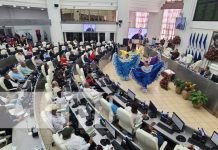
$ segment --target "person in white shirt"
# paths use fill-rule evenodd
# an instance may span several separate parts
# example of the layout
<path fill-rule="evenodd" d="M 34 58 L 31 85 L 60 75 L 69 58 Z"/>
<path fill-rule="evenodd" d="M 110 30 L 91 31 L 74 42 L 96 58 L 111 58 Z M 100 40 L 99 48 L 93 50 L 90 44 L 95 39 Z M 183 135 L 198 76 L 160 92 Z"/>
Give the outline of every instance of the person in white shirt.
<path fill-rule="evenodd" d="M 60 91 L 62 91 L 57 81 L 53 81 L 52 83 L 52 87 L 53 95 L 55 97 L 59 96 L 56 94 Z"/>
<path fill-rule="evenodd" d="M 54 127 L 55 131 L 59 131 L 63 129 L 65 127 L 70 125 L 70 124 L 66 119 L 65 117 L 60 114 L 57 114 L 57 111 L 58 107 L 53 107 L 51 111 L 51 116 L 52 114 L 51 118 L 51 122 L 53 127 Z"/>
<path fill-rule="evenodd" d="M 21 51 L 17 51 L 19 52 L 15 55 L 18 62 L 25 62 L 25 57 L 22 53 Z"/>
<path fill-rule="evenodd" d="M 20 70 L 23 75 L 26 76 L 28 76 L 34 71 L 32 70 L 31 69 L 27 67 L 25 62 L 21 62 L 21 66 Z"/>
<path fill-rule="evenodd" d="M 19 90 L 19 84 L 12 80 L 8 74 L 6 72 L 4 75 L 4 81 L 3 81 L 6 87 L 9 91 L 15 91 Z"/>
<path fill-rule="evenodd" d="M 95 103 L 100 100 L 100 98 L 102 95 L 103 94 L 99 92 L 94 89 L 91 88 L 89 84 L 90 83 L 85 82 L 87 83 L 84 83 L 84 87 L 83 90 L 86 96 L 88 96 L 88 98 L 89 98 Z"/>
<path fill-rule="evenodd" d="M 61 131 L 62 137 L 68 150 L 88 150 L 90 146 L 93 142 L 92 138 L 89 138 L 89 142 L 88 143 L 84 140 L 85 139 L 81 137 L 76 135 L 73 133 L 73 129 L 69 127 L 67 127 L 62 130 L 64 131 Z"/>
<path fill-rule="evenodd" d="M 147 115 L 145 114 L 140 113 L 138 110 L 138 103 L 137 102 L 133 102 L 131 105 L 131 107 L 126 107 L 125 110 L 126 110 L 130 113 L 132 120 L 133 125 L 132 123 L 133 127 L 134 126 L 138 125 L 142 123 L 143 118 L 147 117 Z"/>
<path fill-rule="evenodd" d="M 55 103 L 61 107 L 62 108 L 66 108 L 67 107 L 69 103 L 67 99 L 65 99 L 67 98 L 62 96 L 62 92 L 60 91 L 58 92 L 57 93 L 57 97 L 55 101 Z"/>

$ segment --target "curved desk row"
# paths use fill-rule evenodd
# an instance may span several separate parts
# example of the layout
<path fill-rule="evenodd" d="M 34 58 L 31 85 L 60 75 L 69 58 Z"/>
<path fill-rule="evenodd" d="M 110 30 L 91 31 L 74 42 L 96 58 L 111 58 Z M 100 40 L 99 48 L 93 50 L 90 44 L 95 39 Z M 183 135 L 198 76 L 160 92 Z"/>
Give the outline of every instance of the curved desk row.
<path fill-rule="evenodd" d="M 161 122 L 160 118 L 161 116 L 159 111 L 157 117 L 158 118 L 151 118 L 148 120 L 144 120 L 142 121 L 146 124 L 152 125 L 155 121 L 155 125 L 153 127 L 164 135 L 168 140 L 174 142 L 172 143 L 179 144 L 185 146 L 189 146 L 193 143 L 191 143 L 187 140 L 192 137 L 192 135 L 196 130 L 193 129 L 187 126 L 185 126 L 184 131 L 180 133 L 175 132 L 173 133 L 169 133 L 164 130 L 158 126 L 156 125 L 160 122 Z M 125 108 L 127 103 L 123 102 L 118 96 L 114 95 L 113 96 L 114 102 L 118 104 L 121 107 Z M 113 93 L 107 86 L 102 86 L 100 82 L 99 83 L 99 79 L 95 79 L 95 80 L 100 87 L 101 85 L 102 90 L 106 93 L 108 94 Z M 99 66 L 102 70 L 103 67 L 101 67 L 101 64 L 105 64 L 103 65 L 102 66 L 104 66 L 111 61 L 107 58 L 109 57 L 104 57 L 104 59 L 101 59 L 100 63 L 99 61 Z M 211 141 L 209 137 L 207 137 L 207 142 L 205 145 L 210 148 L 216 147 L 215 146 L 215 144 Z M 182 141 L 177 140 L 177 136 L 180 135 L 184 136 L 186 140 L 185 142 L 180 142 Z M 141 100 L 136 99 L 136 101 L 141 102 Z M 169 67 L 171 70 L 171 66 L 169 63 Z M 148 101 L 146 104 L 148 108 Z M 171 126 L 165 125 L 169 127 Z M 94 73 L 93 76 L 95 76 Z M 122 88 L 121 90 L 123 90 Z"/>

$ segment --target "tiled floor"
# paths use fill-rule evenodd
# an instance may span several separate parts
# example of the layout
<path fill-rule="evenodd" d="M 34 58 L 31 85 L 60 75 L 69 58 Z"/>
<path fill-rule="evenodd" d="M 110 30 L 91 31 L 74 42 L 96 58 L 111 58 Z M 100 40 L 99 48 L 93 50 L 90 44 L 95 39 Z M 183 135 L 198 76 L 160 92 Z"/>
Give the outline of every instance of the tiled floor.
<path fill-rule="evenodd" d="M 108 65 L 104 67 L 103 71 L 108 74 L 113 81 L 118 81 L 123 89 L 127 90 L 128 88 L 135 92 L 137 98 L 143 101 L 146 100 L 146 101 L 150 100 L 157 106 L 158 110 L 166 112 L 174 112 L 176 113 L 182 118 L 186 125 L 196 129 L 200 127 L 204 128 L 207 135 L 211 136 L 214 130 L 218 132 L 218 118 L 217 118 L 211 114 L 206 110 L 204 108 L 198 109 L 193 108 L 192 103 L 189 101 L 183 99 L 182 96 L 175 93 L 175 88 L 172 82 L 169 85 L 169 90 L 167 91 L 160 88 L 159 82 L 161 78 L 160 76 L 159 79 L 153 83 L 148 87 L 148 92 L 144 93 L 141 88 L 134 80 L 124 81 L 119 78 L 115 72 L 115 69 L 112 63 L 109 63 Z"/>

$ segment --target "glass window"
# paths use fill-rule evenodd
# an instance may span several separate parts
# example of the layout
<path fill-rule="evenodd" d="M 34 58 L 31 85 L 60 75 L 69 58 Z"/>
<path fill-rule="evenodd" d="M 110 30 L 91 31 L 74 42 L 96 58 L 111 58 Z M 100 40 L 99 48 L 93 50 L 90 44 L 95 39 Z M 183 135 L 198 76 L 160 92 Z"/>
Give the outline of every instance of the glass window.
<path fill-rule="evenodd" d="M 92 21 L 99 22 L 97 21 L 103 22 L 101 21 L 115 22 L 116 20 L 116 11 L 114 10 L 93 10 L 71 9 L 62 9 L 61 12 L 62 21 Z"/>
<path fill-rule="evenodd" d="M 149 13 L 145 12 L 138 12 L 130 11 L 129 16 L 129 27 L 132 28 L 148 28 L 148 21 Z"/>
<path fill-rule="evenodd" d="M 162 25 L 160 38 L 163 39 L 163 38 L 169 40 L 167 39 L 172 39 L 175 35 L 175 27 L 176 17 L 178 17 L 181 11 L 181 9 L 164 9 L 163 17 L 162 21 Z"/>
<path fill-rule="evenodd" d="M 147 28 L 148 24 L 148 19 L 149 13 L 145 12 L 136 12 L 136 22 L 135 27 L 138 28 Z"/>
<path fill-rule="evenodd" d="M 76 39 L 78 41 L 82 41 L 82 33 L 80 32 L 66 32 L 66 36 L 67 40 L 66 38 L 67 41 L 72 41 Z"/>
<path fill-rule="evenodd" d="M 99 33 L 100 38 L 100 42 L 105 41 L 105 33 Z"/>
<path fill-rule="evenodd" d="M 114 41 L 114 33 L 110 33 L 110 40 L 113 41 Z"/>
<path fill-rule="evenodd" d="M 98 41 L 98 33 L 84 33 L 84 41 L 89 41 L 93 40 L 94 41 Z"/>

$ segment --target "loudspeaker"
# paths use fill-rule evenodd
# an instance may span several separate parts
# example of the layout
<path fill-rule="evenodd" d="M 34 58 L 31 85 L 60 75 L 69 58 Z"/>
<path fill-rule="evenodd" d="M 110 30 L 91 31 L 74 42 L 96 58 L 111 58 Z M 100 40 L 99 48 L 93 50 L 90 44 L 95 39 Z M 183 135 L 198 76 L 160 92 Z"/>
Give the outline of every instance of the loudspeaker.
<path fill-rule="evenodd" d="M 124 46 L 128 46 L 128 43 L 129 39 L 128 38 L 124 38 L 123 40 L 123 44 Z"/>
<path fill-rule="evenodd" d="M 59 7 L 59 4 L 54 4 L 54 7 Z"/>

